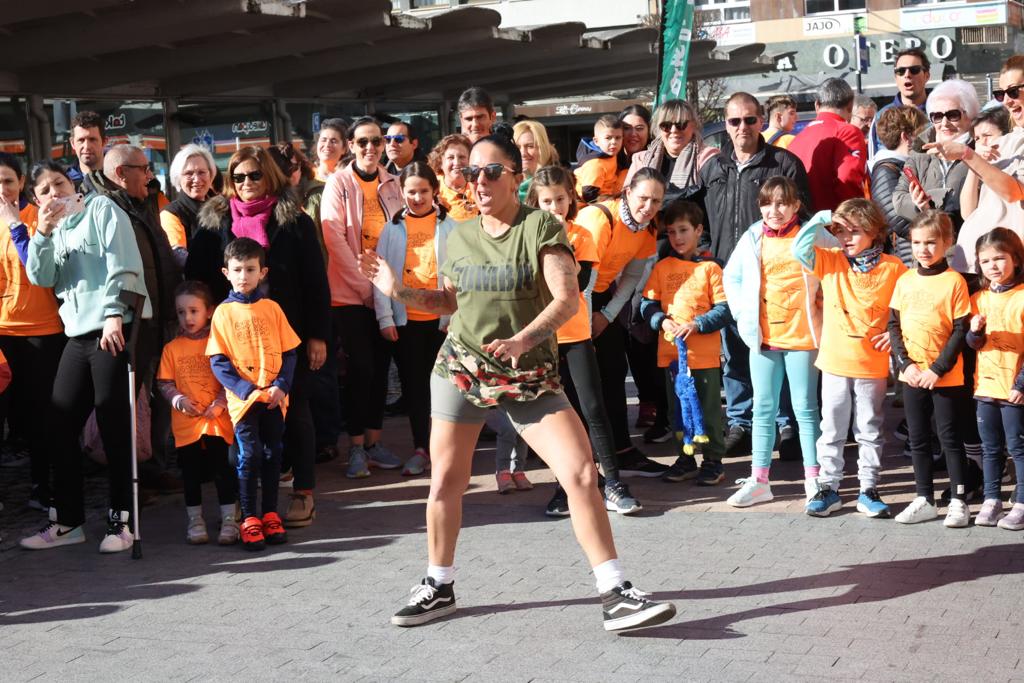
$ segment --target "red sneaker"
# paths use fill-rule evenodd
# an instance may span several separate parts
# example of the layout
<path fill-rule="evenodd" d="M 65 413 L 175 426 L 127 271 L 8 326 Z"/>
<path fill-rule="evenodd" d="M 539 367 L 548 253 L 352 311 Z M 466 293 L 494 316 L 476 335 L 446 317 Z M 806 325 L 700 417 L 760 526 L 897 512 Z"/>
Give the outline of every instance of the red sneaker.
<path fill-rule="evenodd" d="M 247 550 L 256 551 L 264 549 L 265 545 L 265 540 L 262 521 L 258 518 L 251 515 L 243 521 L 240 528 L 240 532 L 243 547 Z"/>
<path fill-rule="evenodd" d="M 287 533 L 278 514 L 274 512 L 269 512 L 264 515 L 262 519 L 262 528 L 267 544 L 275 545 L 287 542 Z"/>

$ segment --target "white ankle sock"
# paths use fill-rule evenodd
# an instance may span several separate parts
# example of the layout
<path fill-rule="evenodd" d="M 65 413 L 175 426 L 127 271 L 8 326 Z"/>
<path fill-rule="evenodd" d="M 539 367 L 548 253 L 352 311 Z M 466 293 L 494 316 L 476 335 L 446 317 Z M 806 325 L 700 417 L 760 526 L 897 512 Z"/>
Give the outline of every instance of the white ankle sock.
<path fill-rule="evenodd" d="M 197 518 L 198 517 L 202 517 L 202 506 L 201 505 L 197 506 L 186 506 L 187 515 L 189 519 Z"/>
<path fill-rule="evenodd" d="M 624 579 L 624 573 L 619 559 L 615 558 L 602 563 L 594 567 L 592 571 L 595 577 L 597 592 L 604 593 L 623 583 Z"/>
<path fill-rule="evenodd" d="M 449 584 L 454 582 L 455 569 L 454 566 L 446 566 L 428 565 L 427 572 L 427 577 L 433 579 L 436 584 Z"/>
<path fill-rule="evenodd" d="M 230 516 L 233 520 L 238 521 L 235 518 L 235 503 L 224 505 L 219 506 L 222 519 Z"/>

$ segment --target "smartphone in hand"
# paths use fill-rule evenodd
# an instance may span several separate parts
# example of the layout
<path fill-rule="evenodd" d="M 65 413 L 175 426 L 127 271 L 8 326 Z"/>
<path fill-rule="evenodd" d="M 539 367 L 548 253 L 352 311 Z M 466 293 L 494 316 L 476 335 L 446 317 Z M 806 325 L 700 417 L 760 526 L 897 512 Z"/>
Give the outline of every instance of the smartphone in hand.
<path fill-rule="evenodd" d="M 73 195 L 65 197 L 59 197 L 51 200 L 56 204 L 64 207 L 64 217 L 75 215 L 84 211 L 84 195 L 77 193 Z"/>
<path fill-rule="evenodd" d="M 921 191 L 927 194 L 913 169 L 908 166 L 904 166 L 902 170 L 903 174 L 907 179 L 911 186 L 916 186 Z"/>

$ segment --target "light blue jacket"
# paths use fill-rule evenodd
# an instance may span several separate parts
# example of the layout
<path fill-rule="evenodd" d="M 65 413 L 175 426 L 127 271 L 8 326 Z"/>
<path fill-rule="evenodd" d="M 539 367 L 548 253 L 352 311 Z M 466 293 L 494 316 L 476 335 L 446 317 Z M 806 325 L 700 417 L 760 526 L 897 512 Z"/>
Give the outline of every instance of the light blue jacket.
<path fill-rule="evenodd" d="M 122 289 L 147 295 L 142 316 L 145 320 L 153 316 L 143 277 L 143 264 L 130 219 L 110 198 L 96 194 L 86 196 L 84 212 L 62 219 L 48 237 L 37 231 L 29 242 L 26 270 L 29 280 L 39 286 L 51 287 L 62 302 L 59 311 L 67 336 L 73 337 L 101 330 L 107 317 L 121 316 L 124 323 L 130 323 L 134 315 L 118 297 Z"/>
<path fill-rule="evenodd" d="M 742 235 L 723 272 L 723 284 L 729 307 L 737 326 L 739 335 L 751 352 L 761 352 L 762 336 L 760 327 L 761 283 L 761 240 L 763 236 L 763 221 L 757 221 Z M 811 332 L 816 349 L 820 342 L 822 315 L 817 299 L 820 282 L 813 274 L 803 270 L 804 300 L 807 314 L 811 323 Z M 833 247 L 839 246 L 838 241 L 829 232 L 812 230 L 808 226 L 824 225 L 831 220 L 831 212 L 825 211 L 818 213 L 805 223 L 799 234 L 815 235 L 814 246 Z"/>
<path fill-rule="evenodd" d="M 377 243 L 377 253 L 381 255 L 391 268 L 400 283 L 404 271 L 407 251 L 407 230 L 403 212 L 397 218 L 386 225 Z M 380 329 L 405 326 L 408 321 L 405 305 L 386 296 L 375 287 L 373 288 L 374 306 Z M 457 223 L 449 215 L 441 219 L 438 213 L 434 238 L 438 290 L 444 286 L 441 268 L 447 257 L 447 238 Z M 451 316 L 441 316 L 439 323 L 441 328 L 446 330 Z"/>

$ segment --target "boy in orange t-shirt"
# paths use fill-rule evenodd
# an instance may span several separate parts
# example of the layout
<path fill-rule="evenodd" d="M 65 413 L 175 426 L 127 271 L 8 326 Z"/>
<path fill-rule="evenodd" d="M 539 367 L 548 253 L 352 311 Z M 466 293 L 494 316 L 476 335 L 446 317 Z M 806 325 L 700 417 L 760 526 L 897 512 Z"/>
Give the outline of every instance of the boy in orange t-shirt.
<path fill-rule="evenodd" d="M 722 281 L 722 269 L 715 261 L 698 256 L 698 246 L 703 230 L 704 213 L 697 204 L 678 199 L 667 207 L 663 218 L 672 252 L 656 263 L 643 289 L 641 311 L 643 318 L 659 335 L 657 364 L 666 370 L 666 384 L 670 402 L 678 403 L 674 390 L 675 379 L 667 368 L 678 355 L 675 339 L 681 336 L 687 343 L 687 365 L 695 385 L 709 442 L 702 449 L 702 461 L 699 471 L 694 456 L 681 451 L 678 459 L 663 476 L 666 481 L 681 481 L 696 477 L 698 485 L 714 486 L 724 479 L 722 459 L 725 453 L 720 391 L 720 330 L 731 321 Z"/>
<path fill-rule="evenodd" d="M 228 545 L 239 541 L 238 521 L 235 516 L 235 503 L 237 496 L 237 478 L 229 463 L 227 446 L 234 441 L 232 424 L 227 412 L 227 403 L 223 388 L 213 374 L 206 352 L 210 330 L 210 320 L 214 310 L 211 291 L 205 283 L 194 281 L 180 283 L 175 292 L 175 303 L 180 335 L 165 345 L 156 377 L 158 388 L 172 408 L 171 423 L 177 455 L 182 468 L 186 508 L 188 519 L 186 539 L 191 544 L 203 544 L 209 541 L 206 525 L 203 518 L 201 484 L 211 474 L 216 487 L 221 514 L 219 544 Z"/>
<path fill-rule="evenodd" d="M 238 473 L 242 519 L 241 532 L 243 547 L 249 550 L 261 550 L 265 544 L 285 543 L 287 536 L 277 511 L 277 492 L 280 473 L 285 410 L 296 363 L 296 348 L 302 343 L 277 303 L 263 297 L 258 285 L 267 275 L 265 250 L 256 242 L 246 237 L 230 242 L 225 251 L 223 272 L 233 289 L 214 314 L 206 352 L 214 374 L 226 390 L 228 406 L 238 448 Z M 256 514 L 257 487 L 262 480 L 262 518 Z"/>
<path fill-rule="evenodd" d="M 585 201 L 590 202 L 618 198 L 621 193 L 628 169 L 620 169 L 618 156 L 623 144 L 623 124 L 613 115 L 608 114 L 599 118 L 594 127 L 593 145 L 600 151 L 600 156 L 591 158 L 579 165 L 575 171 L 577 195 Z"/>
<path fill-rule="evenodd" d="M 897 281 L 907 269 L 897 257 L 882 253 L 887 227 L 886 219 L 874 203 L 863 198 L 843 201 L 831 215 L 831 231 L 840 243 L 840 247 L 815 247 L 815 242 L 827 229 L 827 225 L 813 221 L 807 223 L 797 235 L 793 245 L 793 255 L 807 271 L 819 279 L 823 298 L 823 320 L 821 342 L 816 364 L 821 373 L 821 435 L 817 442 L 817 457 L 820 470 L 817 479 L 817 492 L 806 502 L 805 513 L 823 518 L 842 507 L 838 491 L 844 475 L 844 450 L 852 419 L 854 437 L 858 444 L 858 475 L 860 486 L 857 509 L 869 517 L 889 517 L 890 511 L 877 492 L 883 446 L 884 401 L 887 387 L 889 338 L 886 330 L 889 317 L 889 304 Z"/>

